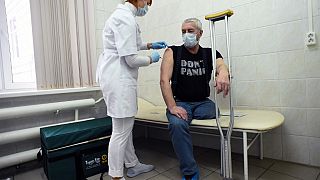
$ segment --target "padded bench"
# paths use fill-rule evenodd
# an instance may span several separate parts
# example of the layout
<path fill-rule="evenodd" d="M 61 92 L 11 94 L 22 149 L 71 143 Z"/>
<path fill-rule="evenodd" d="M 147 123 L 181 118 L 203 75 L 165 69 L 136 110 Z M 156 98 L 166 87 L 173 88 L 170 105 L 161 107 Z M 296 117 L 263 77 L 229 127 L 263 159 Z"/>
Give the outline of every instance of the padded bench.
<path fill-rule="evenodd" d="M 244 173 L 245 179 L 248 179 L 248 150 L 256 140 L 260 138 L 260 159 L 263 159 L 263 141 L 262 134 L 276 128 L 280 126 L 284 123 L 284 116 L 279 113 L 274 111 L 260 110 L 244 110 L 236 109 L 235 114 L 234 127 L 233 132 L 242 132 L 243 147 L 244 169 Z M 141 98 L 138 98 L 138 112 L 135 118 L 137 124 L 146 126 L 155 127 L 168 126 L 168 121 L 166 115 L 166 106 L 157 106 Z M 192 121 L 190 128 L 196 129 L 217 130 L 218 128 L 215 119 L 201 120 L 196 120 L 196 119 Z M 221 115 L 220 122 L 221 120 L 221 126 L 223 130 L 227 130 L 229 123 L 229 111 L 221 109 L 220 111 Z M 248 143 L 248 133 L 252 133 L 256 135 Z"/>

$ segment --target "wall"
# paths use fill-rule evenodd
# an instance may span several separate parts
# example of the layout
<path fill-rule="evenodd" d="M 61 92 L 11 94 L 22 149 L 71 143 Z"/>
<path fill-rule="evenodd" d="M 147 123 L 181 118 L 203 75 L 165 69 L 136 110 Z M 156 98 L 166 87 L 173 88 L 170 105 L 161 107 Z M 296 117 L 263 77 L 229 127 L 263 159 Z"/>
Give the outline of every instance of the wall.
<path fill-rule="evenodd" d="M 143 39 L 148 42 L 160 40 L 165 40 L 171 45 L 181 45 L 181 23 L 185 18 L 196 17 L 203 21 L 204 29 L 204 34 L 200 43 L 205 47 L 209 47 L 210 43 L 208 23 L 204 19 L 205 15 L 230 8 L 236 13 L 230 20 L 231 32 L 231 52 L 234 76 L 235 80 L 233 84 L 234 90 L 234 100 L 237 107 L 242 108 L 275 110 L 282 113 L 285 117 L 285 125 L 264 135 L 264 150 L 267 157 L 316 166 L 320 166 L 320 157 L 319 153 L 320 145 L 320 56 L 319 37 L 320 31 L 319 0 L 313 0 L 313 13 L 315 30 L 318 36 L 318 45 L 311 47 L 305 46 L 304 41 L 305 35 L 308 31 L 308 19 L 307 0 L 232 0 L 228 1 L 208 0 L 197 1 L 193 0 L 173 0 L 167 1 L 155 0 L 146 17 L 142 18 L 137 18 L 141 28 Z M 144 98 L 156 104 L 163 104 L 159 83 L 160 63 L 140 69 L 139 80 L 139 96 Z M 217 43 L 219 51 L 226 57 L 223 23 L 217 23 Z M 97 4 L 104 2 L 104 8 L 109 10 L 102 11 L 97 8 L 97 16 L 103 15 L 104 18 L 110 14 L 110 9 L 114 8 L 115 4 L 106 1 L 96 0 Z M 240 142 L 234 142 L 234 151 L 241 152 Z M 97 17 L 97 31 L 101 30 L 102 17 Z M 226 100 L 222 100 L 222 106 L 226 106 Z M 97 42 L 102 46 L 101 39 L 97 38 Z M 195 144 L 202 143 L 195 140 Z"/>

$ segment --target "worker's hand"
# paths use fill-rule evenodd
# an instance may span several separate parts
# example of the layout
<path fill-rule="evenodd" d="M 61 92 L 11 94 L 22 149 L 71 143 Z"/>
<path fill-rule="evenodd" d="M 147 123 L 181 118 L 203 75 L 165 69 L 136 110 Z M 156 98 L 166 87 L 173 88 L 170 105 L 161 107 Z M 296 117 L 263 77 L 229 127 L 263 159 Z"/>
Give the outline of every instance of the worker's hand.
<path fill-rule="evenodd" d="M 229 89 L 230 84 L 229 75 L 228 71 L 227 71 L 221 70 L 223 71 L 220 71 L 216 78 L 215 85 L 217 93 L 218 95 L 221 92 L 223 92 L 223 96 L 226 97 L 228 95 Z"/>
<path fill-rule="evenodd" d="M 160 54 L 156 51 L 153 51 L 150 57 L 152 62 L 153 63 L 158 62 L 160 58 Z"/>
<path fill-rule="evenodd" d="M 178 117 L 179 118 L 187 121 L 188 120 L 188 116 L 187 112 L 183 107 L 177 106 L 173 106 L 172 108 L 168 108 L 168 109 L 170 112 L 172 114 Z"/>
<path fill-rule="evenodd" d="M 163 41 L 158 41 L 160 42 L 156 42 L 152 43 L 151 48 L 154 49 L 162 49 L 167 47 L 167 43 Z"/>

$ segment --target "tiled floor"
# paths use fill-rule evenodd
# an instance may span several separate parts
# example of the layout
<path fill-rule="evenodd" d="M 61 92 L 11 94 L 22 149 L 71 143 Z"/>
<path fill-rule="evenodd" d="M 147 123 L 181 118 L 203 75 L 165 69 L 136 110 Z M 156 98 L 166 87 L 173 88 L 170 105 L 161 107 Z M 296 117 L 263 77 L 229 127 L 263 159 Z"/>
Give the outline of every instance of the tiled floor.
<path fill-rule="evenodd" d="M 134 178 L 125 178 L 131 180 L 178 180 L 182 178 L 179 172 L 179 164 L 176 158 L 171 145 L 169 142 L 156 140 L 135 140 L 136 152 L 141 162 L 146 163 L 155 164 L 156 169 L 151 172 L 143 174 Z M 320 168 L 312 167 L 270 159 L 259 160 L 254 157 L 250 157 L 249 162 L 249 179 L 268 180 L 320 180 Z M 219 174 L 220 162 L 220 156 L 218 151 L 210 149 L 195 147 L 194 152 L 195 156 L 200 168 L 200 178 L 203 180 L 218 180 L 222 179 Z M 46 178 L 42 168 L 38 168 L 38 169 L 15 175 L 13 180 L 46 180 Z M 243 179 L 243 159 L 241 155 L 237 154 L 233 154 L 233 177 L 235 180 L 239 180 Z M 88 178 L 90 180 L 99 180 L 99 175 Z M 105 175 L 103 180 L 108 180 L 111 178 Z"/>

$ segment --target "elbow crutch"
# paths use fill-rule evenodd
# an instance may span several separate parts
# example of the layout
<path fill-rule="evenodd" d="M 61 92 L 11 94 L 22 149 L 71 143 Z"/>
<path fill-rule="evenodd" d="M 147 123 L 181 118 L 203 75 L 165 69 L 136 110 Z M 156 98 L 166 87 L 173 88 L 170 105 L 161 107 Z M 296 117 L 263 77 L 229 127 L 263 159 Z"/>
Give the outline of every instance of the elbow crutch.
<path fill-rule="evenodd" d="M 216 120 L 218 129 L 220 133 L 221 139 L 221 170 L 220 175 L 225 179 L 232 179 L 232 170 L 231 147 L 231 136 L 234 124 L 234 110 L 232 96 L 232 71 L 230 51 L 230 40 L 229 21 L 229 17 L 233 15 L 233 11 L 228 10 L 217 13 L 208 15 L 204 18 L 209 21 L 210 32 L 213 62 L 213 70 L 214 78 L 213 76 L 214 83 L 216 80 L 216 74 L 217 70 L 216 65 L 216 50 L 215 27 L 215 22 L 222 20 L 226 21 L 225 22 L 226 41 L 227 45 L 227 54 L 229 73 L 230 88 L 229 93 L 229 99 L 230 117 L 229 126 L 227 130 L 225 136 L 222 129 L 218 113 L 217 91 L 215 91 L 214 95 L 216 106 L 215 110 L 216 112 Z"/>

